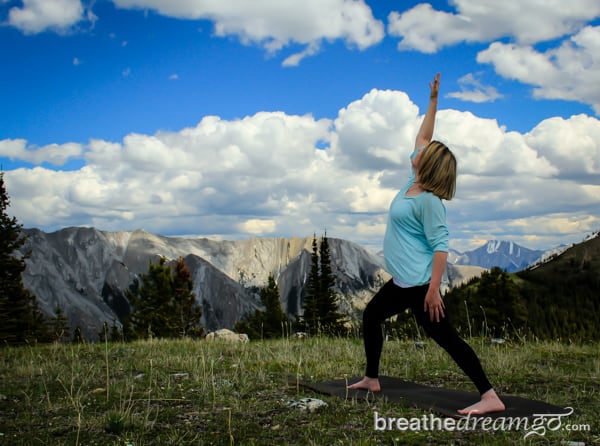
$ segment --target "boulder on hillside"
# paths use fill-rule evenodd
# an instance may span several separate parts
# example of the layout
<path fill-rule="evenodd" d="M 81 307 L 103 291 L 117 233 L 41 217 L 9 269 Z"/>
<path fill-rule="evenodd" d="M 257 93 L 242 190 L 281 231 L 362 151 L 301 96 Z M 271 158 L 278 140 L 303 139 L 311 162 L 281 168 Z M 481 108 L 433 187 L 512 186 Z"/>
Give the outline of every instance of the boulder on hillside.
<path fill-rule="evenodd" d="M 220 329 L 213 332 L 208 333 L 205 339 L 210 341 L 217 340 L 221 340 L 231 342 L 240 342 L 244 343 L 249 342 L 248 334 L 239 334 L 232 331 L 228 329 Z"/>

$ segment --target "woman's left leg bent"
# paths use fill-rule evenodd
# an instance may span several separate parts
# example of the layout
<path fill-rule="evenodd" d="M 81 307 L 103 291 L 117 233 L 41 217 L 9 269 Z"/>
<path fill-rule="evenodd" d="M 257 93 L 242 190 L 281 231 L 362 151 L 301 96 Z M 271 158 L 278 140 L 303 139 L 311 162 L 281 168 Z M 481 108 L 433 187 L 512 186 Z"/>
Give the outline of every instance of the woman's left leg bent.
<path fill-rule="evenodd" d="M 450 355 L 457 364 L 473 382 L 481 395 L 492 388 L 479 359 L 471 347 L 459 336 L 451 325 L 447 313 L 439 322 L 430 320 L 429 313 L 424 311 L 424 295 L 423 299 L 417 302 L 413 302 L 411 309 L 417 320 L 431 338 L 449 353 Z"/>

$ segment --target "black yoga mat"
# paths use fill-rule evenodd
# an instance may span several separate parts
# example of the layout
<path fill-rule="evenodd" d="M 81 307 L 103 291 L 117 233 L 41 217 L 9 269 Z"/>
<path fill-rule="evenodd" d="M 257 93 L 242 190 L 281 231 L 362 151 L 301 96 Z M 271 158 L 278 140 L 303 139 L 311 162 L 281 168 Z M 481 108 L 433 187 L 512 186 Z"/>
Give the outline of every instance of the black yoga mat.
<path fill-rule="evenodd" d="M 364 390 L 350 390 L 345 387 L 359 381 L 363 377 L 356 377 L 345 379 L 338 379 L 320 382 L 311 382 L 290 380 L 290 384 L 297 385 L 323 394 L 336 396 L 346 399 L 367 399 L 372 400 L 382 398 L 388 401 L 402 403 L 443 415 L 457 418 L 461 417 L 457 410 L 467 407 L 478 401 L 480 397 L 478 393 L 423 385 L 392 377 L 380 376 L 381 391 L 375 393 Z M 539 414 L 565 414 L 571 410 L 540 401 L 509 395 L 499 395 L 506 407 L 506 411 L 486 414 L 481 416 L 494 418 L 501 417 L 534 417 Z"/>

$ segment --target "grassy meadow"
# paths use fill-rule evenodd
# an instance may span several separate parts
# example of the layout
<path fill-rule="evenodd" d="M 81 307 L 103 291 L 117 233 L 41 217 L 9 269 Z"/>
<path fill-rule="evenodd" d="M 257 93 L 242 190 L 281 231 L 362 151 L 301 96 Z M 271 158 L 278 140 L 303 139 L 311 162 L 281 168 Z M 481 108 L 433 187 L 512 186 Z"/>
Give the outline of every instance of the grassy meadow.
<path fill-rule="evenodd" d="M 287 382 L 289 377 L 309 380 L 321 380 L 362 375 L 364 364 L 362 344 L 359 339 L 334 339 L 317 337 L 310 339 L 288 339 L 257 341 L 244 344 L 201 340 L 150 340 L 131 343 L 61 344 L 0 348 L 0 445 L 254 445 L 287 444 L 310 445 L 488 445 L 543 444 L 587 445 L 600 444 L 600 344 L 572 345 L 555 342 L 527 342 L 492 344 L 478 338 L 468 340 L 479 355 L 490 378 L 499 392 L 547 401 L 561 407 L 573 407 L 575 411 L 558 430 L 524 438 L 524 431 L 380 431 L 374 429 L 374 413 L 388 417 L 422 417 L 426 412 L 404 405 L 380 401 L 348 400 L 319 395 Z M 424 348 L 416 348 L 413 342 L 391 340 L 384 345 L 381 373 L 427 384 L 474 391 L 474 387 L 442 349 L 427 339 Z M 304 397 L 323 399 L 329 406 L 310 412 L 288 407 L 286 403 Z M 590 425 L 590 431 L 573 431 L 582 425 Z"/>

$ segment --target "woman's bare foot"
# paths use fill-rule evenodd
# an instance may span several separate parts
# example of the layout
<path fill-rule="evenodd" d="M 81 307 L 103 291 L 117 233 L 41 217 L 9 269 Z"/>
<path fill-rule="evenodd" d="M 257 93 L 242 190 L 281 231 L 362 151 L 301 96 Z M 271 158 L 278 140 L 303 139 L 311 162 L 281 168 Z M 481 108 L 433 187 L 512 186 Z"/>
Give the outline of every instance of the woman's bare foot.
<path fill-rule="evenodd" d="M 458 410 L 458 413 L 465 415 L 471 414 L 474 415 L 480 415 L 488 413 L 504 411 L 505 410 L 505 406 L 496 393 L 493 388 L 482 395 L 480 401 L 464 409 Z"/>
<path fill-rule="evenodd" d="M 348 389 L 360 389 L 367 390 L 373 392 L 379 392 L 381 389 L 379 381 L 377 378 L 370 378 L 365 376 L 362 380 L 354 384 L 347 386 Z"/>

